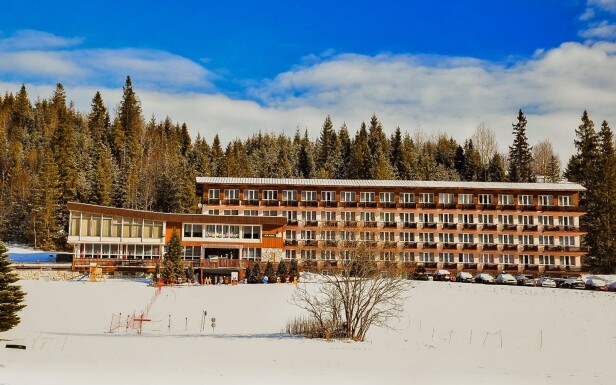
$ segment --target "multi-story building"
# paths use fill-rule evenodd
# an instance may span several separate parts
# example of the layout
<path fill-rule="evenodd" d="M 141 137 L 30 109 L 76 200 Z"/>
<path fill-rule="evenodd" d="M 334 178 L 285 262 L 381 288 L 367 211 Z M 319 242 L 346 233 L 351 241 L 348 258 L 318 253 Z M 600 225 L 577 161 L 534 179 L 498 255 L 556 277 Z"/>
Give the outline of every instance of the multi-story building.
<path fill-rule="evenodd" d="M 278 261 L 296 259 L 304 268 L 334 271 L 342 261 L 351 259 L 358 245 L 362 244 L 377 253 L 380 262 L 411 268 L 423 264 L 427 269 L 439 267 L 476 270 L 554 271 L 580 270 L 585 252 L 579 245 L 583 233 L 579 227 L 580 216 L 584 214 L 579 207 L 579 193 L 585 189 L 576 183 L 512 183 L 370 180 L 217 178 L 203 177 L 196 180 L 201 213 L 188 215 L 155 213 L 70 203 L 71 219 L 69 242 L 76 245 L 75 259 L 116 256 L 144 260 L 156 260 L 161 254 L 174 226 L 181 231 L 186 261 L 192 261 L 207 274 L 225 261 L 227 268 L 241 270 L 248 261 Z"/>

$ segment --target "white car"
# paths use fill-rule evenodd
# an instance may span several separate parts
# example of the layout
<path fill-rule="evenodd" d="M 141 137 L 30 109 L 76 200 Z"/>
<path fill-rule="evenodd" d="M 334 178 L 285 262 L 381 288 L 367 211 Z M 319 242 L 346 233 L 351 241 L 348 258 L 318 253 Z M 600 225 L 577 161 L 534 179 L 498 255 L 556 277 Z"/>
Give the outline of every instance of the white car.
<path fill-rule="evenodd" d="M 537 281 L 536 286 L 543 287 L 557 288 L 556 287 L 556 283 L 551 277 L 545 276 L 541 276 Z"/>
<path fill-rule="evenodd" d="M 493 284 L 495 281 L 494 277 L 490 274 L 486 273 L 478 273 L 475 277 L 474 279 L 475 283 Z"/>
<path fill-rule="evenodd" d="M 515 277 L 514 278 L 511 274 L 505 273 L 501 273 L 497 276 L 496 281 L 497 285 L 498 284 L 517 285 L 517 281 Z"/>

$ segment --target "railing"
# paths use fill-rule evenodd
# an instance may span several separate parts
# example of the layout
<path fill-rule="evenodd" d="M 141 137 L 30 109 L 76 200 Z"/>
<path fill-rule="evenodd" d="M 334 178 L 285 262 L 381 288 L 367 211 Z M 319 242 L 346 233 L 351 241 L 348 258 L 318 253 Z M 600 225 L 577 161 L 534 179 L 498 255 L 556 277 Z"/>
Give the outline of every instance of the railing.
<path fill-rule="evenodd" d="M 385 208 L 396 208 L 396 203 L 394 202 L 380 202 L 379 205 L 380 207 Z"/>
<path fill-rule="evenodd" d="M 160 259 L 135 259 L 113 258 L 107 258 L 103 259 L 97 258 L 74 258 L 72 264 L 74 269 L 79 269 L 88 268 L 92 266 L 101 267 L 121 267 L 144 268 L 154 268 L 161 262 Z"/>
<path fill-rule="evenodd" d="M 300 203 L 296 200 L 288 200 L 283 202 L 285 206 L 293 207 L 297 207 L 299 204 Z"/>
<path fill-rule="evenodd" d="M 520 208 L 521 211 L 535 211 L 537 210 L 537 206 L 535 205 L 521 205 Z"/>
<path fill-rule="evenodd" d="M 443 243 L 442 245 L 443 249 L 457 249 L 457 244 L 455 243 Z"/>
<path fill-rule="evenodd" d="M 424 242 L 423 244 L 423 248 L 426 249 L 433 249 L 437 248 L 437 243 L 433 242 Z"/>
<path fill-rule="evenodd" d="M 483 230 L 497 230 L 497 225 L 495 224 L 483 224 Z"/>
<path fill-rule="evenodd" d="M 353 201 L 344 201 L 346 202 L 341 202 L 342 207 L 357 207 L 357 202 Z"/>
<path fill-rule="evenodd" d="M 268 199 L 263 201 L 265 206 L 279 206 L 279 201 L 276 199 Z"/>
<path fill-rule="evenodd" d="M 219 258 L 217 259 L 204 259 L 200 260 L 199 266 L 205 268 L 244 268 L 248 266 L 252 261 L 236 259 Z"/>
<path fill-rule="evenodd" d="M 482 244 L 482 250 L 497 250 L 497 244 Z"/>
<path fill-rule="evenodd" d="M 248 206 L 258 206 L 260 205 L 260 201 L 257 199 L 247 199 L 249 200 L 244 200 L 244 204 Z"/>
<path fill-rule="evenodd" d="M 239 205 L 240 203 L 239 199 L 227 199 L 222 202 L 226 205 Z"/>
<path fill-rule="evenodd" d="M 314 220 L 308 220 L 304 221 L 304 226 L 312 227 L 317 226 L 318 226 L 318 221 Z"/>
<path fill-rule="evenodd" d="M 477 244 L 471 243 L 463 243 L 462 246 L 463 249 L 477 249 Z"/>
<path fill-rule="evenodd" d="M 377 226 L 377 222 L 375 221 L 365 221 L 364 223 L 364 227 L 376 228 Z"/>
<path fill-rule="evenodd" d="M 406 208 L 410 209 L 411 208 L 413 209 L 417 207 L 417 204 L 413 202 L 414 203 L 408 202 L 398 203 L 398 207 L 402 208 Z"/>
<path fill-rule="evenodd" d="M 523 245 L 524 251 L 536 251 L 538 250 L 538 246 L 536 245 Z"/>
<path fill-rule="evenodd" d="M 405 249 L 413 249 L 417 248 L 417 242 L 402 242 L 402 247 Z"/>
<path fill-rule="evenodd" d="M 210 205 L 219 205 L 220 203 L 220 199 L 208 199 L 207 204 Z"/>
<path fill-rule="evenodd" d="M 477 224 L 471 223 L 463 223 L 463 229 L 477 229 Z"/>
<path fill-rule="evenodd" d="M 287 225 L 294 226 L 298 225 L 298 220 L 296 219 L 288 219 L 287 221 Z"/>
<path fill-rule="evenodd" d="M 503 224 L 502 226 L 503 230 L 517 230 L 517 225 L 511 224 Z"/>
<path fill-rule="evenodd" d="M 403 224 L 403 228 L 417 228 L 417 223 L 415 222 L 404 222 Z"/>
<path fill-rule="evenodd" d="M 397 227 L 397 223 L 392 221 L 387 221 L 389 222 L 384 222 L 383 225 L 384 228 L 393 228 Z"/>
<path fill-rule="evenodd" d="M 298 241 L 296 240 L 285 240 L 284 243 L 285 246 L 296 246 L 298 245 Z"/>
<path fill-rule="evenodd" d="M 357 227 L 357 222 L 355 221 L 344 221 L 344 227 Z"/>
<path fill-rule="evenodd" d="M 456 204 L 450 203 L 441 203 L 437 204 L 436 208 L 441 209 L 454 209 L 456 208 Z"/>
<path fill-rule="evenodd" d="M 448 229 L 455 229 L 457 228 L 457 224 L 455 223 L 443 223 L 443 228 Z"/>
<path fill-rule="evenodd" d="M 324 227 L 337 227 L 337 222 L 334 220 L 326 220 L 321 222 Z"/>
<path fill-rule="evenodd" d="M 474 204 L 459 204 L 455 207 L 458 209 L 467 210 L 474 210 L 476 209 L 476 205 Z"/>
<path fill-rule="evenodd" d="M 337 207 L 338 203 L 337 201 L 333 201 L 329 200 L 331 201 L 321 201 L 322 205 L 325 207 Z"/>
<path fill-rule="evenodd" d="M 318 241 L 316 240 L 304 240 L 304 246 L 318 246 Z"/>
<path fill-rule="evenodd" d="M 424 228 L 436 228 L 437 226 L 438 225 L 434 222 L 424 222 L 423 225 Z"/>
<path fill-rule="evenodd" d="M 318 207 L 318 201 L 314 200 L 316 201 L 303 201 L 300 203 L 304 206 L 311 207 Z"/>

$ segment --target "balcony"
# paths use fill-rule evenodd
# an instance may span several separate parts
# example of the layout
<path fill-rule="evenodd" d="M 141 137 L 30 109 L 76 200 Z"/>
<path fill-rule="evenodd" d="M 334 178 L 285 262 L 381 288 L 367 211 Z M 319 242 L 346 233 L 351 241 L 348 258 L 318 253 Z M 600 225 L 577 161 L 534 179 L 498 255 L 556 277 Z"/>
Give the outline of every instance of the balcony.
<path fill-rule="evenodd" d="M 371 228 L 376 228 L 377 226 L 377 222 L 375 221 L 365 221 L 364 223 L 364 227 Z"/>
<path fill-rule="evenodd" d="M 282 203 L 286 206 L 293 207 L 297 207 L 299 204 L 300 203 L 296 200 L 287 200 Z"/>
<path fill-rule="evenodd" d="M 353 228 L 357 227 L 357 222 L 355 221 L 344 221 L 343 225 L 345 226 L 343 227 L 349 227 Z"/>
<path fill-rule="evenodd" d="M 285 240 L 284 243 L 285 246 L 296 246 L 298 245 L 298 241 L 296 240 Z"/>
<path fill-rule="evenodd" d="M 296 219 L 288 219 L 287 221 L 287 225 L 292 226 L 297 226 L 298 224 L 298 220 Z"/>
<path fill-rule="evenodd" d="M 446 250 L 455 249 L 457 249 L 457 244 L 455 243 L 442 243 L 442 248 Z"/>
<path fill-rule="evenodd" d="M 523 250 L 526 251 L 538 251 L 538 246 L 536 245 L 523 245 Z"/>
<path fill-rule="evenodd" d="M 509 271 L 513 270 L 517 271 L 518 269 L 518 265 L 516 264 L 504 264 L 503 269 L 505 270 L 509 270 Z"/>
<path fill-rule="evenodd" d="M 338 204 L 337 201 L 328 200 L 326 201 L 321 201 L 321 205 L 324 207 L 337 207 Z"/>
<path fill-rule="evenodd" d="M 337 227 L 337 222 L 334 220 L 326 220 L 321 222 L 324 227 Z"/>
<path fill-rule="evenodd" d="M 337 246 L 337 242 L 334 240 L 324 240 L 320 241 L 320 246 L 323 247 L 335 247 Z"/>
<path fill-rule="evenodd" d="M 384 208 L 396 208 L 396 203 L 394 202 L 380 202 L 379 205 L 379 207 Z"/>
<path fill-rule="evenodd" d="M 446 229 L 457 229 L 457 224 L 455 223 L 443 223 L 443 228 Z"/>
<path fill-rule="evenodd" d="M 456 209 L 456 205 L 452 203 L 440 203 L 435 206 L 439 209 Z"/>
<path fill-rule="evenodd" d="M 477 224 L 471 223 L 464 223 L 462 227 L 464 228 L 462 229 L 477 229 Z"/>
<path fill-rule="evenodd" d="M 244 204 L 247 206 L 260 206 L 260 201 L 256 199 L 246 199 L 248 200 L 244 200 Z"/>
<path fill-rule="evenodd" d="M 402 247 L 405 249 L 416 249 L 417 247 L 417 242 L 407 241 L 403 242 L 402 243 Z"/>
<path fill-rule="evenodd" d="M 396 248 L 397 248 L 397 242 L 391 241 L 387 241 L 383 242 L 383 248 L 389 249 Z"/>
<path fill-rule="evenodd" d="M 398 204 L 398 207 L 403 208 L 409 209 L 413 209 L 417 207 L 417 204 L 413 202 L 403 202 Z"/>
<path fill-rule="evenodd" d="M 208 199 L 207 202 L 208 205 L 220 205 L 220 199 Z"/>
<path fill-rule="evenodd" d="M 372 208 L 376 208 L 377 207 L 377 203 L 374 201 L 372 202 L 360 202 L 359 206 L 362 207 Z"/>
<path fill-rule="evenodd" d="M 436 209 L 436 203 L 424 203 L 422 204 L 424 209 Z"/>
<path fill-rule="evenodd" d="M 560 227 L 562 227 L 564 231 L 580 231 L 580 230 L 579 226 L 572 226 L 567 225 L 563 226 Z"/>
<path fill-rule="evenodd" d="M 503 211 L 516 211 L 517 209 L 516 205 L 510 204 L 507 204 L 503 205 L 497 206 L 497 209 L 499 209 Z"/>
<path fill-rule="evenodd" d="M 463 243 L 462 246 L 463 249 L 466 250 L 476 250 L 477 248 L 477 244 L 471 243 Z"/>
<path fill-rule="evenodd" d="M 341 242 L 341 246 L 344 247 L 355 247 L 357 243 L 355 240 L 345 240 Z"/>
<path fill-rule="evenodd" d="M 483 224 L 483 230 L 497 230 L 497 225 L 495 224 Z"/>
<path fill-rule="evenodd" d="M 305 220 L 304 222 L 304 226 L 307 227 L 314 227 L 318 226 L 318 221 L 314 220 Z"/>
<path fill-rule="evenodd" d="M 346 202 L 341 202 L 342 206 L 345 207 L 357 207 L 357 202 L 353 201 L 344 201 Z"/>
<path fill-rule="evenodd" d="M 437 247 L 437 243 L 433 242 L 424 242 L 423 245 L 423 249 L 436 249 Z"/>
<path fill-rule="evenodd" d="M 482 244 L 482 250 L 497 250 L 497 248 L 498 248 L 496 244 L 491 243 L 487 244 L 489 243 L 485 244 Z"/>
<path fill-rule="evenodd" d="M 383 225 L 384 228 L 396 228 L 397 226 L 396 222 L 392 221 L 386 221 L 388 222 L 384 222 Z"/>
<path fill-rule="evenodd" d="M 478 210 L 495 210 L 497 209 L 497 205 L 493 204 L 480 204 L 476 206 Z"/>
<path fill-rule="evenodd" d="M 476 210 L 476 205 L 474 204 L 459 204 L 455 207 L 458 209 L 465 210 Z"/>
<path fill-rule="evenodd" d="M 410 228 L 417 228 L 417 223 L 415 222 L 404 222 L 403 224 L 403 228 L 407 229 Z"/>
<path fill-rule="evenodd" d="M 318 246 L 318 241 L 316 240 L 304 240 L 304 246 Z"/>
<path fill-rule="evenodd" d="M 544 251 L 562 251 L 565 249 L 561 246 L 553 245 L 544 245 Z"/>
<path fill-rule="evenodd" d="M 267 199 L 269 200 L 264 200 L 263 202 L 265 206 L 279 206 L 279 201 L 276 199 Z"/>
<path fill-rule="evenodd" d="M 503 224 L 502 227 L 503 230 L 517 230 L 517 225 L 511 224 Z"/>
<path fill-rule="evenodd" d="M 525 224 L 527 225 L 523 225 L 523 230 L 526 231 L 536 231 L 538 230 L 538 226 L 536 225 L 531 225 Z"/>
<path fill-rule="evenodd" d="M 223 201 L 223 203 L 224 205 L 235 206 L 239 205 L 240 203 L 239 199 L 227 199 Z"/>
<path fill-rule="evenodd" d="M 308 207 L 318 207 L 318 201 L 314 200 L 310 200 L 312 201 L 303 201 L 302 200 L 301 205 Z"/>
<path fill-rule="evenodd" d="M 503 246 L 503 250 L 517 250 L 517 245 L 513 244 L 504 244 Z"/>
<path fill-rule="evenodd" d="M 478 264 L 476 263 L 472 263 L 473 262 L 469 263 L 465 263 L 463 264 L 463 268 L 469 270 L 476 270 L 478 266 Z"/>

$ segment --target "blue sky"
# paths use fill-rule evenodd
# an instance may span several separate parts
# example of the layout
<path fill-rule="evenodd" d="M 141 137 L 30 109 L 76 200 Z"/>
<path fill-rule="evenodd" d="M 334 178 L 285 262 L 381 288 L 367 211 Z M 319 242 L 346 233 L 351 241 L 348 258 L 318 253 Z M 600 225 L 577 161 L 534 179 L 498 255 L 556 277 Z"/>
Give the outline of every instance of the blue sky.
<path fill-rule="evenodd" d="M 566 157 L 573 151 L 573 133 L 583 109 L 588 109 L 598 125 L 602 119 L 616 120 L 616 44 L 616 0 L 521 0 L 380 1 L 344 2 L 315 0 L 310 2 L 269 1 L 253 2 L 136 1 L 125 3 L 106 1 L 38 1 L 0 0 L 0 91 L 14 91 L 24 82 L 33 96 L 48 97 L 55 83 L 62 82 L 77 107 L 87 112 L 94 90 L 100 90 L 110 109 L 117 104 L 125 76 L 131 75 L 146 115 L 155 113 L 160 120 L 167 114 L 177 121 L 187 121 L 193 134 L 200 133 L 208 138 L 219 132 L 224 142 L 236 136 L 245 137 L 257 130 L 292 133 L 299 127 L 316 136 L 327 113 L 338 126 L 345 121 L 352 131 L 375 112 L 390 133 L 397 126 L 410 132 L 420 130 L 429 136 L 442 131 L 462 141 L 482 122 L 495 131 L 503 152 L 510 141 L 510 128 L 519 107 L 527 111 L 531 142 L 550 138 Z"/>

